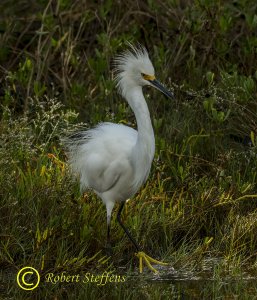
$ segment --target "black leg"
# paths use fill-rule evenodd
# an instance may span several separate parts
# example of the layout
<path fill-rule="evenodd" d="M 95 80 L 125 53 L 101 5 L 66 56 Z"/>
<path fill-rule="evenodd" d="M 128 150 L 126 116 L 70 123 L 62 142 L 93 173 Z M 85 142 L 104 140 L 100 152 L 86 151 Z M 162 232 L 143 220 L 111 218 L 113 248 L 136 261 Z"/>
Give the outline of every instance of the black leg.
<path fill-rule="evenodd" d="M 128 230 L 121 221 L 121 213 L 125 204 L 125 202 L 121 202 L 121 204 L 119 208 L 117 216 L 117 220 L 121 227 L 122 227 L 126 234 L 129 238 L 135 247 L 138 253 L 140 250 L 140 248 L 136 241 L 135 241 Z"/>
<path fill-rule="evenodd" d="M 110 245 L 110 224 L 107 224 L 107 245 Z"/>
<path fill-rule="evenodd" d="M 112 256 L 112 249 L 110 239 L 110 225 L 108 222 L 107 227 L 107 238 L 106 251 L 108 256 Z"/>

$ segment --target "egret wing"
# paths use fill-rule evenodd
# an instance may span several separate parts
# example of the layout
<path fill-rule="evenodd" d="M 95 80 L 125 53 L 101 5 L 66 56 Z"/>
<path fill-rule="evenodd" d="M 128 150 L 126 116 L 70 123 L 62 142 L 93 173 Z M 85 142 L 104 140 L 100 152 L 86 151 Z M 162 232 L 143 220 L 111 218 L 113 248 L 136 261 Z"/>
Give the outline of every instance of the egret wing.
<path fill-rule="evenodd" d="M 136 142 L 137 136 L 137 131 L 129 127 L 120 124 L 108 123 L 102 123 L 95 128 L 87 131 L 77 133 L 74 137 L 67 142 L 69 160 L 72 170 L 80 175 L 81 190 L 85 190 L 87 188 L 91 188 L 100 193 L 107 191 L 117 184 L 120 179 L 127 174 L 128 177 L 132 171 L 132 167 L 130 161 L 131 152 Z"/>

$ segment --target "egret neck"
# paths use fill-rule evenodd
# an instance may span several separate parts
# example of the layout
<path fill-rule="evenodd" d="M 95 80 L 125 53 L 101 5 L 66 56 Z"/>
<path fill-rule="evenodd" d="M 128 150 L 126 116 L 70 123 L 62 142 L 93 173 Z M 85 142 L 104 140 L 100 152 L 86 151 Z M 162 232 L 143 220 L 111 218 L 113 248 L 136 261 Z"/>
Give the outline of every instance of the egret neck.
<path fill-rule="evenodd" d="M 135 172 L 134 187 L 136 189 L 146 180 L 149 174 L 155 150 L 155 141 L 154 134 L 149 112 L 142 90 L 142 86 L 137 86 L 130 89 L 128 93 L 126 93 L 126 98 L 134 113 L 136 118 L 138 134 L 136 143 L 132 151 L 131 160 L 134 167 Z"/>

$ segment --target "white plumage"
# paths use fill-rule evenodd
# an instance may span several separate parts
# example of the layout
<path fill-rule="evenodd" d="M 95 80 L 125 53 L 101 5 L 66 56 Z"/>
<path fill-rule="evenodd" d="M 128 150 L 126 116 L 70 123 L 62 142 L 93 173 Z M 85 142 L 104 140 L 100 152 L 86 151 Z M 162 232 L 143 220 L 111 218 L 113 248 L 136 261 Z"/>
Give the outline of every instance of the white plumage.
<path fill-rule="evenodd" d="M 131 49 L 116 57 L 115 61 L 116 69 L 116 80 L 119 91 L 126 100 L 135 114 L 137 125 L 137 131 L 127 126 L 111 123 L 102 123 L 92 129 L 75 134 L 65 142 L 68 148 L 69 162 L 74 173 L 79 175 L 80 179 L 81 192 L 88 188 L 93 189 L 106 205 L 107 213 L 108 232 L 112 212 L 115 202 L 124 202 L 135 194 L 148 177 L 154 155 L 155 147 L 155 143 L 154 134 L 147 105 L 143 95 L 142 88 L 145 85 L 150 85 L 155 87 L 160 90 L 169 97 L 174 96 L 169 92 L 155 79 L 153 66 L 148 56 L 146 49 L 141 46 L 137 48 L 130 46 Z"/>

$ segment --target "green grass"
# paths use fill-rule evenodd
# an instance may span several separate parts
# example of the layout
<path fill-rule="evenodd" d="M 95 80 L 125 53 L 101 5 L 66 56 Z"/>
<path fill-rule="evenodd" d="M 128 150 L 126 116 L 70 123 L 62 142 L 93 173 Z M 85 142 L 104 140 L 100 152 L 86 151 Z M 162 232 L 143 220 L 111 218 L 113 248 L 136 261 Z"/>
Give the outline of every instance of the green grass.
<path fill-rule="evenodd" d="M 1 1 L 0 40 L 0 133 L 0 290 L 8 298 L 27 299 L 28 293 L 18 288 L 15 279 L 17 271 L 24 266 L 33 266 L 39 270 L 42 278 L 49 272 L 60 273 L 64 271 L 79 274 L 90 272 L 101 275 L 106 269 L 125 276 L 129 279 L 123 284 L 107 285 L 100 288 L 92 284 L 42 284 L 29 295 L 35 299 L 50 298 L 61 299 L 73 296 L 81 300 L 86 293 L 93 298 L 105 299 L 109 293 L 116 299 L 158 299 L 172 294 L 175 300 L 184 295 L 190 299 L 232 297 L 247 299 L 256 295 L 257 213 L 257 108 L 256 36 L 257 18 L 255 1 L 236 1 L 223 4 L 210 1 L 150 1 L 146 3 L 105 1 L 100 4 L 62 0 L 56 2 L 43 0 L 31 5 L 9 1 Z M 182 279 L 184 273 L 202 276 L 196 285 L 188 278 L 178 283 L 170 270 L 162 270 L 161 279 L 170 278 L 170 287 L 163 281 L 153 281 L 153 276 L 147 272 L 140 277 L 133 247 L 113 217 L 112 230 L 113 257 L 107 259 L 105 251 L 106 225 L 105 207 L 91 191 L 80 195 L 78 182 L 74 180 L 65 164 L 66 158 L 60 138 L 73 130 L 83 127 L 88 128 L 102 121 L 122 122 L 136 128 L 135 119 L 130 109 L 117 93 L 113 82 L 112 57 L 124 48 L 127 40 L 133 43 L 140 42 L 148 48 L 159 79 L 165 83 L 176 95 L 175 101 L 170 101 L 151 89 L 145 90 L 156 137 L 156 154 L 149 179 L 136 196 L 127 203 L 122 217 L 144 250 L 153 257 L 170 262 Z M 209 259 L 218 259 L 208 272 L 204 274 L 204 262 Z M 246 137 L 252 146 L 242 144 Z M 255 279 L 246 281 L 247 275 Z"/>

